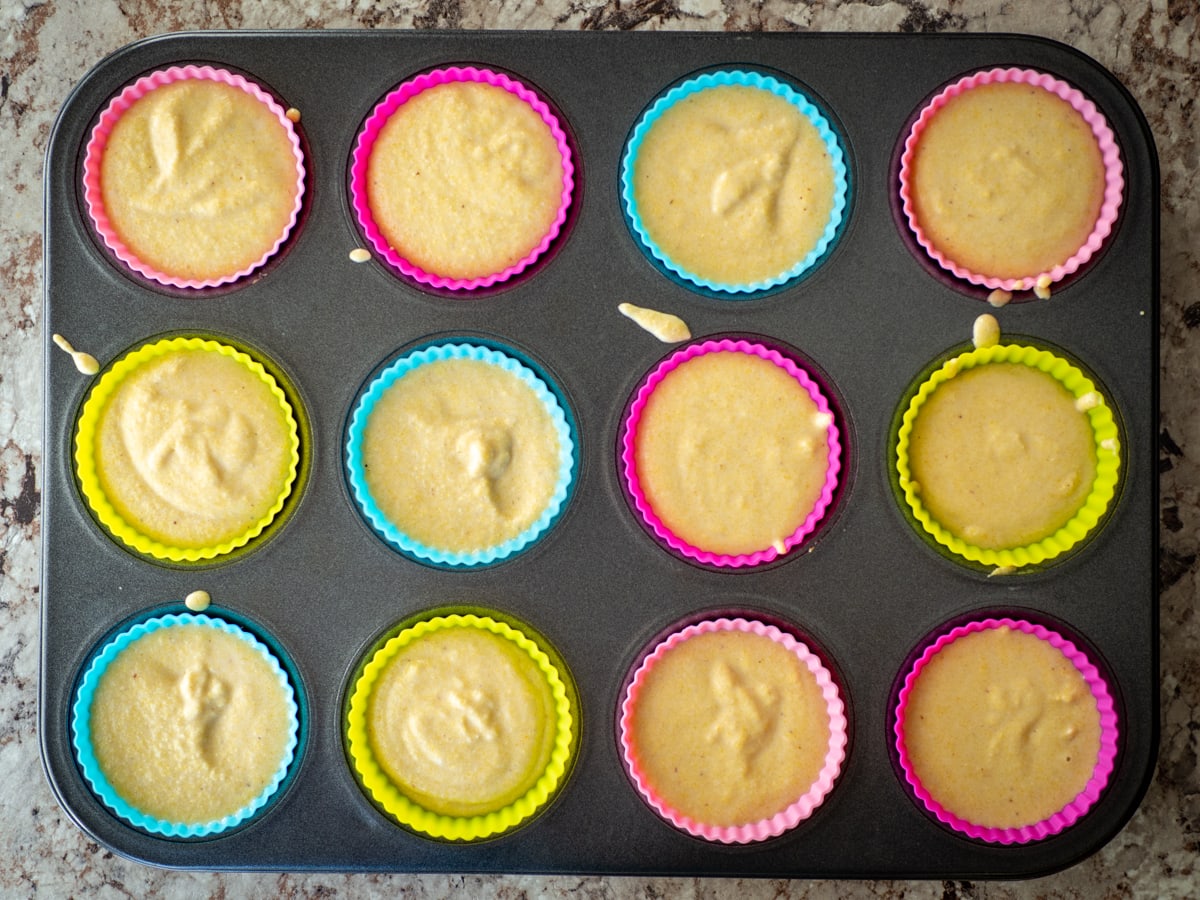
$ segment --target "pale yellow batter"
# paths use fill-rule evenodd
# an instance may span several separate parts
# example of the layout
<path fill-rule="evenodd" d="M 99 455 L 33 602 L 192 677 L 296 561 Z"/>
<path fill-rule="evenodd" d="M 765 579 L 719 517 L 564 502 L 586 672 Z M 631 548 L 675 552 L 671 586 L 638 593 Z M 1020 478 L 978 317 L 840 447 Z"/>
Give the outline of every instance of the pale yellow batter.
<path fill-rule="evenodd" d="M 702 550 L 733 555 L 751 553 L 782 544 L 804 522 L 822 493 L 828 467 L 828 433 L 832 418 L 820 412 L 807 390 L 781 367 L 752 353 L 711 352 L 688 360 L 667 374 L 648 397 L 636 432 L 635 461 L 640 486 L 655 513 L 672 532 Z"/>
<path fill-rule="evenodd" d="M 180 349 L 145 362 L 122 380 L 100 414 L 96 435 L 95 466 L 102 490 L 122 519 L 140 533 L 172 547 L 193 548 L 210 547 L 242 535 L 270 512 L 290 479 L 294 428 L 279 400 L 260 376 L 232 357 L 204 349 Z"/>
<path fill-rule="evenodd" d="M 793 652 L 768 637 L 740 631 L 718 631 L 692 637 L 672 648 L 649 669 L 632 711 L 630 734 L 634 757 L 651 789 L 674 809 L 705 825 L 734 826 L 753 823 L 774 816 L 807 793 L 821 772 L 829 746 L 830 730 L 826 704 L 814 676 Z"/>
<path fill-rule="evenodd" d="M 933 244 L 945 257 L 976 273 L 1003 278 L 1031 277 L 1065 262 L 1085 243 L 1099 216 L 1105 188 L 1105 169 L 1097 141 L 1087 121 L 1066 101 L 1042 87 L 1011 82 L 980 85 L 953 98 L 930 119 L 918 141 L 912 162 L 911 191 L 917 220 Z"/>
<path fill-rule="evenodd" d="M 424 90 L 401 105 L 382 127 L 370 155 L 367 170 L 368 204 L 377 226 L 396 252 L 428 273 L 467 280 L 503 271 L 531 253 L 551 229 L 560 208 L 565 175 L 562 156 L 550 127 L 528 103 L 501 87 L 475 82 L 450 82 Z"/>
<path fill-rule="evenodd" d="M 408 798 L 426 810 L 450 816 L 478 815 L 500 809 L 524 795 L 537 783 L 549 761 L 555 738 L 553 697 L 550 685 L 531 657 L 508 639 L 479 628 L 451 628 L 422 635 L 400 650 L 381 675 L 370 699 L 367 714 L 368 737 L 381 768 Z"/>
<path fill-rule="evenodd" d="M 210 80 L 192 79 L 166 84 L 140 97 L 114 124 L 101 160 L 100 180 L 104 206 L 113 229 L 137 258 L 163 273 L 180 278 L 205 280 L 230 275 L 257 263 L 287 231 L 299 192 L 297 165 L 289 135 L 277 116 L 261 101 L 234 86 Z"/>
<path fill-rule="evenodd" d="M 282 763 L 294 721 L 280 679 L 258 651 L 236 636 L 211 627 L 191 624 L 160 628 L 129 644 L 107 667 L 96 688 L 90 716 L 93 749 L 101 770 L 119 796 L 141 812 L 174 823 L 203 823 L 229 816 L 246 806 L 270 784 Z"/>
<path fill-rule="evenodd" d="M 1097 761 L 1100 747 L 1100 717 L 1095 700 L 1081 673 L 1060 651 L 1033 635 L 1003 627 L 968 634 L 943 648 L 918 675 L 910 695 L 905 720 L 903 741 L 915 773 L 934 799 L 949 811 L 976 825 L 1000 828 L 1019 827 L 1041 821 L 1062 809 L 1086 787 Z"/>
<path fill-rule="evenodd" d="M 992 363 L 968 369 L 940 385 L 921 406 L 912 427 L 909 450 L 910 468 L 922 504 L 942 527 L 979 548 L 998 549 L 1022 547 L 1044 539 L 1070 520 L 1086 500 L 1096 475 L 1096 454 L 1094 434 L 1086 414 L 1077 408 L 1075 399 L 1057 379 L 1035 368 L 1017 363 Z"/>
<path fill-rule="evenodd" d="M 634 160 L 633 183 L 637 210 L 647 233 L 671 261 L 690 274 L 720 284 L 745 284 L 780 276 L 806 257 L 823 237 L 833 209 L 835 186 L 833 166 L 823 139 L 808 118 L 791 103 L 765 89 L 743 86 L 717 86 L 694 93 L 671 105 L 649 129 Z"/>
<path fill-rule="evenodd" d="M 362 458 L 367 486 L 379 509 L 399 531 L 430 548 L 462 553 L 494 547 L 523 533 L 540 517 L 551 499 L 561 473 L 559 439 L 547 406 L 526 382 L 497 365 L 472 359 L 443 359 L 416 367 L 390 386 L 376 402 L 364 430 Z"/>

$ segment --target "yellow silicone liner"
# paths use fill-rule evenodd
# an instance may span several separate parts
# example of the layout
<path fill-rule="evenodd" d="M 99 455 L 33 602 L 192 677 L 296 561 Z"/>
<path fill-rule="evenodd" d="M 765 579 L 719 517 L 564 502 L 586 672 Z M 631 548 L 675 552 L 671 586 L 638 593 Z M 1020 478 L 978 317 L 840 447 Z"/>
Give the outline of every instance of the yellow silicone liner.
<path fill-rule="evenodd" d="M 455 614 L 430 617 L 402 630 L 375 651 L 356 682 L 347 708 L 347 748 L 355 774 L 363 787 L 382 808 L 399 823 L 419 833 L 442 840 L 467 842 L 498 836 L 519 826 L 543 808 L 564 782 L 577 747 L 578 723 L 577 702 L 565 679 L 544 649 L 519 629 L 491 617 L 472 614 Z M 550 686 L 554 703 L 555 733 L 549 761 L 537 782 L 522 796 L 502 808 L 472 816 L 452 816 L 429 811 L 408 798 L 385 773 L 375 757 L 366 724 L 371 694 L 381 674 L 403 648 L 431 632 L 468 627 L 488 631 L 510 641 L 532 659 Z"/>
<path fill-rule="evenodd" d="M 75 452 L 76 470 L 82 493 L 101 524 L 116 539 L 138 552 L 156 559 L 174 562 L 195 562 L 213 559 L 244 546 L 262 533 L 281 511 L 296 482 L 300 463 L 299 428 L 291 403 L 273 376 L 257 361 L 245 352 L 214 340 L 197 337 L 176 337 L 147 344 L 119 359 L 95 384 L 81 411 L 76 430 Z M 117 511 L 103 488 L 97 471 L 95 455 L 96 431 L 101 417 L 113 395 L 125 378 L 142 365 L 171 353 L 184 350 L 200 350 L 217 353 L 234 359 L 256 375 L 266 384 L 284 412 L 289 434 L 290 454 L 287 470 L 281 480 L 279 494 L 268 512 L 247 529 L 215 545 L 194 547 L 171 546 L 144 534 Z"/>
<path fill-rule="evenodd" d="M 1046 350 L 1028 346 L 1001 344 L 965 352 L 947 361 L 920 385 L 903 415 L 897 436 L 895 457 L 900 489 L 910 512 L 927 534 L 939 544 L 958 556 L 988 567 L 1021 567 L 1051 560 L 1075 546 L 1089 534 L 1105 513 L 1115 493 L 1120 471 L 1120 447 L 1118 427 L 1111 410 L 1091 380 L 1079 369 L 1066 360 Z M 941 384 L 974 367 L 1001 362 L 1022 364 L 1041 370 L 1058 380 L 1077 400 L 1089 394 L 1097 402 L 1085 411 L 1093 431 L 1097 463 L 1092 489 L 1075 515 L 1053 534 L 1033 544 L 996 550 L 978 547 L 945 529 L 924 506 L 910 469 L 908 451 L 912 428 L 924 403 Z"/>

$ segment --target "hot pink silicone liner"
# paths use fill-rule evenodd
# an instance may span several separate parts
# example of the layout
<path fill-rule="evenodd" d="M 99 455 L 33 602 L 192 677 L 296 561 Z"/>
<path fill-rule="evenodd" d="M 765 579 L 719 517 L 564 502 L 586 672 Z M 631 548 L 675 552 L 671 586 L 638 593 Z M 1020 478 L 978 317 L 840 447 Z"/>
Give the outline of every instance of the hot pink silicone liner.
<path fill-rule="evenodd" d="M 635 453 L 638 428 L 644 408 L 652 392 L 667 375 L 688 360 L 713 352 L 738 352 L 756 355 L 784 369 L 807 391 L 820 412 L 831 415 L 827 433 L 828 460 L 825 481 L 820 495 L 804 521 L 783 542 L 785 554 L 803 541 L 815 528 L 831 504 L 841 468 L 841 448 L 839 432 L 827 400 L 806 372 L 792 360 L 775 350 L 743 340 L 720 339 L 693 344 L 681 349 L 665 360 L 649 375 L 636 394 L 623 428 L 621 457 L 626 484 L 638 512 L 657 536 L 673 549 L 687 557 L 702 563 L 727 567 L 751 566 L 772 561 L 781 554 L 773 545 L 749 554 L 719 554 L 696 546 L 677 535 L 659 518 L 642 489 L 637 471 Z"/>
<path fill-rule="evenodd" d="M 306 173 L 303 153 L 293 124 L 273 97 L 243 76 L 209 66 L 186 65 L 153 72 L 128 86 L 110 102 L 94 128 L 86 148 L 83 169 L 84 198 L 91 220 L 106 246 L 129 268 L 147 278 L 168 286 L 194 289 L 219 286 L 239 280 L 259 268 L 277 252 L 295 226 L 302 206 Z M 175 82 L 190 79 L 217 81 L 241 89 L 266 105 L 277 118 L 287 133 L 296 165 L 297 187 L 295 201 L 289 221 L 269 250 L 253 263 L 243 269 L 210 279 L 185 279 L 157 269 L 138 258 L 112 228 L 104 203 L 100 182 L 103 154 L 113 128 L 122 115 L 139 99 L 157 88 Z"/>
<path fill-rule="evenodd" d="M 574 188 L 574 166 L 566 135 L 557 118 L 539 96 L 521 83 L 501 73 L 473 67 L 450 67 L 424 73 L 402 84 L 386 96 L 374 109 L 361 130 L 352 155 L 350 178 L 351 204 L 361 228 L 377 254 L 406 276 L 431 287 L 459 291 L 468 291 L 500 283 L 522 272 L 542 255 L 560 232 L 566 219 Z M 400 255 L 379 230 L 370 211 L 367 184 L 367 166 L 380 130 L 395 111 L 414 96 L 430 88 L 453 82 L 476 82 L 500 87 L 528 103 L 540 116 L 552 133 L 562 161 L 563 181 L 559 208 L 552 224 L 539 243 L 523 258 L 501 271 L 472 279 L 453 278 L 426 271 Z"/>
<path fill-rule="evenodd" d="M 943 90 L 923 109 L 905 141 L 899 176 L 903 213 L 917 241 L 937 264 L 957 277 L 975 285 L 1008 291 L 1030 289 L 1044 276 L 1055 282 L 1076 271 L 1095 254 L 1112 231 L 1122 200 L 1124 187 L 1123 166 L 1113 133 L 1094 103 L 1070 85 L 1047 74 L 1032 70 L 1013 68 L 998 68 L 983 71 L 963 78 Z M 1100 149 L 1105 170 L 1105 190 L 1100 211 L 1092 231 L 1082 246 L 1066 261 L 1046 271 L 1017 278 L 1001 278 L 971 271 L 948 258 L 935 247 L 917 219 L 911 192 L 910 180 L 914 153 L 921 134 L 934 115 L 952 99 L 980 85 L 1005 82 L 1020 82 L 1038 86 L 1059 96 L 1080 113 L 1091 128 Z"/>
<path fill-rule="evenodd" d="M 899 695 L 894 730 L 900 765 L 907 781 L 916 796 L 939 821 L 972 838 L 1000 844 L 1022 844 L 1053 836 L 1073 824 L 1093 806 L 1106 786 L 1114 767 L 1119 731 L 1113 699 L 1096 667 L 1071 641 L 1041 625 L 1009 618 L 987 618 L 956 627 L 928 646 L 907 675 Z M 1093 694 L 1100 716 L 1100 749 L 1092 776 L 1082 791 L 1062 809 L 1042 821 L 1020 827 L 1000 828 L 981 826 L 965 820 L 946 809 L 924 788 L 909 759 L 904 741 L 904 726 L 908 700 L 916 680 L 926 665 L 947 645 L 968 634 L 1000 627 L 1007 627 L 1038 637 L 1057 649 L 1076 666 Z"/>
<path fill-rule="evenodd" d="M 625 765 L 639 792 L 654 810 L 674 825 L 692 835 L 714 842 L 746 844 L 776 837 L 810 817 L 832 790 L 840 774 L 846 755 L 848 725 L 843 701 L 829 671 L 804 643 L 776 627 L 756 620 L 720 618 L 694 624 L 674 633 L 657 645 L 638 667 L 623 699 L 619 724 L 619 740 Z M 652 667 L 675 647 L 689 639 L 703 634 L 723 631 L 739 631 L 767 637 L 791 651 L 814 676 L 824 698 L 829 721 L 830 738 L 822 769 L 808 791 L 787 807 L 770 818 L 739 826 L 715 826 L 696 821 L 671 807 L 646 779 L 631 740 L 632 717 L 642 688 Z"/>

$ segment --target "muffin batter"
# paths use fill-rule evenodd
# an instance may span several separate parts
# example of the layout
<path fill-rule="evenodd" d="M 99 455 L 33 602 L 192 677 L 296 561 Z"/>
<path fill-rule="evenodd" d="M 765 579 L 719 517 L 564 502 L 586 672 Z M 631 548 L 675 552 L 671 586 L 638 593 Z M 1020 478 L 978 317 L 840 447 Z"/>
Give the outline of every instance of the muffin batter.
<path fill-rule="evenodd" d="M 380 130 L 367 165 L 368 204 L 379 230 L 399 255 L 430 274 L 467 279 L 498 273 L 529 255 L 553 226 L 561 204 L 565 176 L 562 156 L 550 127 L 528 103 L 500 86 L 465 81 L 444 83 L 415 94 L 396 110 Z"/>
<path fill-rule="evenodd" d="M 551 500 L 560 475 L 560 444 L 549 410 L 529 385 L 498 365 L 471 359 L 443 359 L 417 366 L 393 383 L 376 402 L 364 429 L 362 458 L 367 487 L 380 510 L 400 532 L 428 547 L 451 552 L 462 553 L 494 547 L 522 534 L 539 518 Z"/>
<path fill-rule="evenodd" d="M 1074 516 L 1088 496 L 1096 475 L 1095 437 L 1087 415 L 1078 408 L 1074 397 L 1052 375 L 1019 363 L 991 363 L 967 369 L 938 386 L 926 399 L 913 422 L 909 450 L 910 467 L 922 503 L 941 527 L 980 548 L 1002 549 L 1026 546 L 1050 536 Z"/>
<path fill-rule="evenodd" d="M 282 764 L 294 722 L 280 678 L 259 652 L 239 637 L 209 626 L 189 624 L 160 628 L 130 643 L 106 668 L 96 689 L 90 715 L 93 751 L 106 778 L 120 796 L 139 811 L 172 823 L 205 823 L 235 813 L 251 802 L 270 784 Z"/>
<path fill-rule="evenodd" d="M 700 549 L 723 554 L 746 554 L 782 544 L 804 522 L 823 492 L 829 462 L 827 438 L 832 417 L 819 411 L 808 391 L 782 367 L 754 354 L 733 351 L 708 353 L 689 359 L 667 374 L 649 396 L 636 429 L 635 460 L 640 486 L 655 513 L 673 533 Z"/>
<path fill-rule="evenodd" d="M 1006 627 L 970 633 L 945 646 L 920 672 L 910 693 L 902 738 L 915 773 L 934 799 L 952 813 L 976 825 L 1000 828 L 1018 827 L 1044 820 L 1066 806 L 1087 786 L 1098 758 L 1100 743 L 1100 717 L 1095 700 L 1081 673 L 1061 652 L 1039 637 Z"/>
<path fill-rule="evenodd" d="M 1086 241 L 1099 216 L 1105 188 L 1105 170 L 1098 143 L 1088 123 L 1069 103 L 1042 87 L 1021 83 L 1008 82 L 979 85 L 954 97 L 929 120 L 917 143 L 912 161 L 911 193 L 916 219 L 934 246 L 947 258 L 972 272 L 1002 278 L 1030 277 L 1066 262 Z"/>
<path fill-rule="evenodd" d="M 835 187 L 833 165 L 824 141 L 808 118 L 789 101 L 763 88 L 727 85 L 694 92 L 670 106 L 648 130 L 634 159 L 633 182 L 637 211 L 649 236 L 670 260 L 691 275 L 720 284 L 746 284 L 779 276 L 804 259 L 823 237 L 833 209 Z"/>
<path fill-rule="evenodd" d="M 814 676 L 792 651 L 768 637 L 741 631 L 716 631 L 693 636 L 672 648 L 649 669 L 633 709 L 630 734 L 633 754 L 651 789 L 673 808 L 701 824 L 723 826 L 750 824 L 773 816 L 803 796 L 819 776 L 829 747 L 830 731 L 826 705 Z"/>
<path fill-rule="evenodd" d="M 191 79 L 164 84 L 141 97 L 115 122 L 101 160 L 100 181 L 104 207 L 113 230 L 139 260 L 166 274 L 183 279 L 217 279 L 250 267 L 271 251 L 290 226 L 300 191 L 296 160 L 288 131 L 268 106 L 254 96 L 232 85 L 210 80 Z"/>
<path fill-rule="evenodd" d="M 95 445 L 95 464 L 102 491 L 123 520 L 141 534 L 172 547 L 205 548 L 237 538 L 268 515 L 293 477 L 296 428 L 273 385 L 235 358 L 207 349 L 178 349 L 148 360 L 134 369 L 116 387 L 99 416 Z"/>
<path fill-rule="evenodd" d="M 527 793 L 539 780 L 549 761 L 555 737 L 552 687 L 531 657 L 511 640 L 481 628 L 443 628 L 417 637 L 395 655 L 381 674 L 368 704 L 367 725 L 369 739 L 381 768 L 408 798 L 428 811 L 453 816 L 481 815 L 504 807 Z"/>

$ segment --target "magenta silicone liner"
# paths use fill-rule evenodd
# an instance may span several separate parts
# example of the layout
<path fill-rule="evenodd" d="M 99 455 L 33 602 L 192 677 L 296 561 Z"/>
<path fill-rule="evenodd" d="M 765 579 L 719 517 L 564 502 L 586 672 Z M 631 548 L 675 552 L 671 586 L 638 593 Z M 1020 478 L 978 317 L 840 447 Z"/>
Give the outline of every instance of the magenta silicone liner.
<path fill-rule="evenodd" d="M 215 287 L 237 281 L 264 265 L 279 249 L 296 225 L 302 205 L 306 175 L 304 157 L 294 126 L 279 103 L 259 86 L 240 75 L 210 66 L 187 65 L 171 67 L 144 76 L 125 88 L 110 103 L 93 129 L 85 150 L 83 169 L 84 198 L 90 218 L 104 243 L 123 264 L 144 277 L 167 286 L 192 289 Z M 233 86 L 255 97 L 270 109 L 287 133 L 296 165 L 297 181 L 296 197 L 289 221 L 270 248 L 258 260 L 242 269 L 210 279 L 183 278 L 159 270 L 142 260 L 127 246 L 112 227 L 104 203 L 100 181 L 103 156 L 112 129 L 124 113 L 139 99 L 157 88 L 176 82 L 193 79 L 215 81 Z"/>
<path fill-rule="evenodd" d="M 473 67 L 449 67 L 424 73 L 400 85 L 378 103 L 360 131 L 351 159 L 350 182 L 351 206 L 366 237 L 378 255 L 404 275 L 424 285 L 456 291 L 469 291 L 503 282 L 522 272 L 540 257 L 559 234 L 566 219 L 574 188 L 574 166 L 566 135 L 556 116 L 538 95 L 520 82 L 502 73 Z M 380 231 L 370 211 L 367 183 L 367 169 L 372 150 L 382 128 L 393 113 L 413 97 L 427 89 L 453 82 L 477 82 L 502 88 L 528 103 L 540 116 L 552 133 L 562 161 L 563 181 L 559 208 L 552 224 L 539 243 L 523 258 L 501 271 L 472 279 L 453 278 L 426 271 L 399 254 Z"/>
<path fill-rule="evenodd" d="M 841 446 L 839 432 L 827 400 L 817 385 L 801 367 L 777 350 L 743 340 L 722 339 L 705 341 L 682 348 L 661 363 L 646 379 L 637 392 L 624 425 L 621 443 L 621 458 L 625 481 L 637 511 L 654 533 L 672 549 L 699 563 L 735 568 L 758 565 L 772 561 L 782 554 L 776 547 L 770 546 L 749 554 L 728 554 L 716 553 L 694 545 L 674 533 L 658 516 L 641 487 L 636 464 L 637 431 L 644 408 L 654 390 L 668 374 L 689 360 L 714 352 L 739 352 L 758 356 L 782 368 L 807 391 L 820 412 L 830 416 L 827 438 L 828 455 L 825 481 L 820 495 L 804 521 L 783 542 L 784 554 L 798 545 L 814 530 L 832 502 L 841 467 Z"/>
<path fill-rule="evenodd" d="M 756 620 L 720 618 L 694 624 L 672 634 L 660 643 L 642 661 L 625 693 L 620 709 L 619 740 L 624 763 L 640 794 L 657 813 L 677 827 L 694 836 L 715 842 L 744 844 L 776 837 L 809 818 L 831 792 L 841 772 L 848 740 L 848 727 L 844 703 L 829 671 L 804 643 L 776 627 Z M 689 639 L 704 634 L 725 631 L 738 631 L 767 637 L 791 651 L 816 679 L 826 704 L 830 736 L 823 766 L 814 782 L 806 793 L 772 817 L 751 823 L 733 826 L 715 826 L 696 821 L 670 806 L 656 791 L 643 772 L 631 736 L 633 714 L 641 691 L 651 669 L 670 651 Z"/>
<path fill-rule="evenodd" d="M 962 78 L 942 91 L 923 109 L 905 141 L 899 175 L 902 209 L 909 226 L 920 245 L 939 266 L 967 282 L 990 289 L 1017 290 L 1032 289 L 1038 280 L 1045 277 L 1055 282 L 1076 271 L 1095 255 L 1111 232 L 1121 206 L 1124 187 L 1123 163 L 1112 130 L 1093 102 L 1070 85 L 1048 74 L 1029 69 L 998 68 L 981 71 Z M 1056 94 L 1079 112 L 1091 128 L 1099 146 L 1105 170 L 1105 190 L 1100 212 L 1092 230 L 1082 246 L 1064 262 L 1046 271 L 1015 278 L 1001 278 L 971 271 L 945 256 L 931 241 L 916 217 L 910 182 L 914 152 L 923 131 L 931 119 L 952 99 L 980 85 L 1013 82 L 1035 85 Z"/>
<path fill-rule="evenodd" d="M 901 769 L 914 794 L 939 821 L 972 838 L 1000 844 L 1022 844 L 1053 836 L 1073 824 L 1093 806 L 1107 785 L 1114 768 L 1119 730 L 1113 699 L 1103 678 L 1093 663 L 1071 641 L 1039 624 L 1008 618 L 988 618 L 961 625 L 942 635 L 925 649 L 906 677 L 897 702 L 894 730 Z M 1057 649 L 1078 669 L 1091 691 L 1100 715 L 1100 746 L 1097 761 L 1091 777 L 1082 791 L 1062 809 L 1044 820 L 1020 827 L 998 828 L 978 825 L 963 819 L 945 808 L 924 788 L 909 759 L 904 740 L 904 725 L 909 696 L 922 670 L 944 647 L 969 634 L 1004 626 L 1038 637 Z"/>

